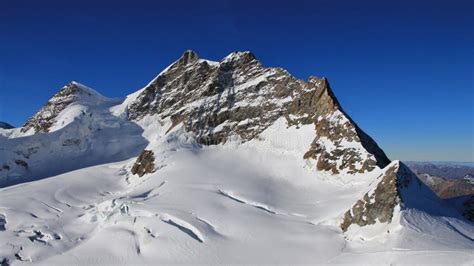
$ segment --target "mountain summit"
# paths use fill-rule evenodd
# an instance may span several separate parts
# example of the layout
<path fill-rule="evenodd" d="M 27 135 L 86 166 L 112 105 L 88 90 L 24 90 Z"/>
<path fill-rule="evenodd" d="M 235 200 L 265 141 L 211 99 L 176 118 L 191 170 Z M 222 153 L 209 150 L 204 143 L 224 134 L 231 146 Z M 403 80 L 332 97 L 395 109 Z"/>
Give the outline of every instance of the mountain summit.
<path fill-rule="evenodd" d="M 331 171 L 334 175 L 340 172 L 361 173 L 373 170 L 376 165 L 383 169 L 390 161 L 378 145 L 349 118 L 338 102 L 326 78 L 310 77 L 307 82 L 297 79 L 281 68 L 266 68 L 249 52 L 234 52 L 217 62 L 200 59 L 194 51 L 186 51 L 177 61 L 167 68 L 133 99 L 127 102 L 128 119 L 136 121 L 148 115 L 156 115 L 161 119 L 171 118 L 172 127 L 182 123 L 188 132 L 193 132 L 199 143 L 208 145 L 224 143 L 235 136 L 243 142 L 254 139 L 279 119 L 284 119 L 288 125 L 314 125 L 315 139 L 304 155 L 305 159 L 310 158 L 315 160 L 317 169 Z"/>
<path fill-rule="evenodd" d="M 58 123 L 60 113 L 70 106 L 77 103 L 80 104 L 85 104 L 96 105 L 106 100 L 106 98 L 94 90 L 86 86 L 74 81 L 72 81 L 61 89 L 35 114 L 24 124 L 21 130 L 23 132 L 31 131 L 37 133 L 41 132 L 45 133 L 50 131 L 52 129 L 53 125 Z"/>
<path fill-rule="evenodd" d="M 68 83 L 20 128 L 0 129 L 0 262 L 9 265 L 17 260 L 56 265 L 74 262 L 81 264 L 164 264 L 183 263 L 228 264 L 283 263 L 287 264 L 376 263 L 382 260 L 388 263 L 472 263 L 474 246 L 473 201 L 469 196 L 448 201 L 441 199 L 400 161 L 390 161 L 380 147 L 344 111 L 327 79 L 311 76 L 306 81 L 295 78 L 284 69 L 266 67 L 250 52 L 233 52 L 218 62 L 200 58 L 196 52 L 189 50 L 142 88 L 122 99 L 110 99 L 77 82 Z M 472 177 L 465 177 L 466 186 L 472 186 Z"/>

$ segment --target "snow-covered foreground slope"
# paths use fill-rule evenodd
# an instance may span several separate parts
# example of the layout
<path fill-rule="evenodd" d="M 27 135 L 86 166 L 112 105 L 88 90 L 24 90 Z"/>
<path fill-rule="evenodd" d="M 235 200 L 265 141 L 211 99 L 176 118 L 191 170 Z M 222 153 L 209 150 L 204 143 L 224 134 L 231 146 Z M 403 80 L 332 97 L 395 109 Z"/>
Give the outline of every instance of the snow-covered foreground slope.
<path fill-rule="evenodd" d="M 455 208 L 435 195 L 402 162 L 389 160 L 375 142 L 356 125 L 339 104 L 326 79 L 310 78 L 307 82 L 298 80 L 280 68 L 264 68 L 251 53 L 233 53 L 219 62 L 199 59 L 193 51 L 186 51 L 183 56 L 164 70 L 147 86 L 123 99 L 110 99 L 74 81 L 64 87 L 20 129 L 0 129 L 0 262 L 7 265 L 31 262 L 46 265 L 86 264 L 90 265 L 196 263 L 216 264 L 337 263 L 355 264 L 430 263 L 473 265 L 474 259 L 474 225 L 466 219 L 472 211 L 463 207 L 464 199 L 459 199 Z"/>
<path fill-rule="evenodd" d="M 339 219 L 348 206 L 357 200 L 373 178 L 363 177 L 336 176 L 313 172 L 296 153 L 280 148 L 286 144 L 268 134 L 266 140 L 247 145 L 232 145 L 200 147 L 190 141 L 182 130 L 177 130 L 155 140 L 155 154 L 161 163 L 155 173 L 139 177 L 128 173 L 127 169 L 134 159 L 82 169 L 34 182 L 4 188 L 0 191 L 1 213 L 5 221 L 5 230 L 0 232 L 0 256 L 12 262 L 23 260 L 43 263 L 47 265 L 81 264 L 196 263 L 377 263 L 442 263 L 471 265 L 474 259 L 474 226 L 457 219 L 448 217 L 433 217 L 417 209 L 401 212 L 401 225 L 394 225 L 390 232 L 365 239 L 347 239 L 339 227 Z"/>

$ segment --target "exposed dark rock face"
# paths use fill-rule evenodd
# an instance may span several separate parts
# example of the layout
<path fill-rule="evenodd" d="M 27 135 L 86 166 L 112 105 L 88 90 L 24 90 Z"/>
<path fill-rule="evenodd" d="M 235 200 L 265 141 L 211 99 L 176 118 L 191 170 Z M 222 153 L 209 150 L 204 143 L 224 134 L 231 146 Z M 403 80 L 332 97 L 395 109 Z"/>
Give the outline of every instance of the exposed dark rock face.
<path fill-rule="evenodd" d="M 362 131 L 357 125 L 343 110 L 333 93 L 328 82 L 324 79 L 324 88 L 318 101 L 317 109 L 320 119 L 317 119 L 315 123 L 317 135 L 309 150 L 304 156 L 306 158 L 312 158 L 317 160 L 317 166 L 319 170 L 323 170 L 330 171 L 336 175 L 340 170 L 347 169 L 349 173 L 361 173 L 372 170 L 377 166 L 382 169 L 391 162 L 378 146 L 375 141 Z M 373 156 L 366 158 L 361 158 L 362 155 L 357 149 L 344 146 L 343 142 L 353 142 L 360 143 L 367 152 Z M 327 139 L 337 147 L 331 151 L 327 150 L 326 145 Z M 338 167 L 336 160 L 342 157 L 342 163 Z"/>
<path fill-rule="evenodd" d="M 194 133 L 198 142 L 207 145 L 224 143 L 232 136 L 238 136 L 243 141 L 251 140 L 260 134 L 278 119 L 284 117 L 289 125 L 315 124 L 316 138 L 303 158 L 315 160 L 317 169 L 336 172 L 345 171 L 351 173 L 361 173 L 372 170 L 377 166 L 382 168 L 390 162 L 384 153 L 371 138 L 367 135 L 345 114 L 325 78 L 310 77 L 307 82 L 297 79 L 281 68 L 264 68 L 251 52 L 234 52 L 218 63 L 200 59 L 193 51 L 186 51 L 183 56 L 151 82 L 128 107 L 128 117 L 132 120 L 138 120 L 148 115 L 158 115 L 159 119 L 171 118 L 172 127 L 182 123 L 187 131 Z M 327 150 L 324 141 L 332 142 L 337 150 Z M 363 148 L 357 149 L 354 145 L 344 146 L 346 142 L 357 143 Z M 343 158 L 342 163 L 338 163 L 339 158 Z"/>
<path fill-rule="evenodd" d="M 350 225 L 355 224 L 362 226 L 370 225 L 376 223 L 376 220 L 383 223 L 391 222 L 395 206 L 400 203 L 399 186 L 407 186 L 410 181 L 410 179 L 403 176 L 399 172 L 399 167 L 395 165 L 389 168 L 377 178 L 378 183 L 374 190 L 366 193 L 362 199 L 358 200 L 354 206 L 344 214 L 344 218 L 341 224 L 341 230 L 346 231 Z"/>
<path fill-rule="evenodd" d="M 340 226 L 343 231 L 347 231 L 350 226 L 354 224 L 361 226 L 365 226 L 377 223 L 388 223 L 392 222 L 395 209 L 396 206 L 400 206 L 400 210 L 416 209 L 420 211 L 435 215 L 458 215 L 454 209 L 450 208 L 446 208 L 446 204 L 441 201 L 431 189 L 427 186 L 405 165 L 398 161 L 394 161 L 385 168 L 380 176 L 371 185 L 370 190 L 345 213 Z"/>
<path fill-rule="evenodd" d="M 21 132 L 26 132 L 33 128 L 35 133 L 45 133 L 49 132 L 51 127 L 55 122 L 56 117 L 67 107 L 71 104 L 79 100 L 80 97 L 84 96 L 89 97 L 93 96 L 91 92 L 86 89 L 81 85 L 75 82 L 72 82 L 65 86 L 48 101 L 37 113 L 27 120 L 27 122 L 22 126 Z"/>
<path fill-rule="evenodd" d="M 146 174 L 151 173 L 155 171 L 154 159 L 155 161 L 154 154 L 151 150 L 144 150 L 139 156 L 136 161 L 131 170 L 132 174 L 138 174 L 139 178 Z"/>

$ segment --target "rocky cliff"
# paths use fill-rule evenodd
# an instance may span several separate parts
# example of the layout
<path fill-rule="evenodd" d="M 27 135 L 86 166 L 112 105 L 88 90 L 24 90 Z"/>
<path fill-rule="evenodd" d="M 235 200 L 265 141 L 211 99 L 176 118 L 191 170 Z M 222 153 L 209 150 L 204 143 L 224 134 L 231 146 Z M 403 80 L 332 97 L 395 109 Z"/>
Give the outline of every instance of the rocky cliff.
<path fill-rule="evenodd" d="M 316 138 L 305 154 L 300 155 L 307 159 L 315 160 L 317 169 L 334 173 L 362 173 L 373 170 L 375 167 L 384 168 L 390 161 L 373 139 L 363 132 L 343 110 L 336 98 L 326 78 L 310 77 L 307 82 L 296 78 L 283 69 L 264 67 L 251 52 L 234 52 L 218 62 L 200 59 L 194 51 L 186 51 L 178 60 L 167 68 L 127 104 L 128 116 L 130 120 L 137 121 L 146 116 L 155 115 L 162 119 L 169 118 L 173 121 L 170 129 L 182 123 L 188 132 L 193 132 L 198 142 L 207 145 L 226 143 L 232 137 L 237 137 L 244 142 L 254 139 L 278 119 L 284 116 L 288 126 L 314 124 Z"/>
<path fill-rule="evenodd" d="M 369 189 L 343 216 L 340 226 L 343 231 L 347 231 L 351 226 L 355 225 L 362 227 L 379 223 L 383 223 L 387 224 L 391 223 L 396 211 L 407 211 L 415 208 L 417 211 L 437 216 L 451 216 L 460 217 L 464 209 L 459 213 L 447 206 L 446 202 L 443 201 L 426 185 L 404 164 L 398 161 L 392 161 L 372 183 Z"/>

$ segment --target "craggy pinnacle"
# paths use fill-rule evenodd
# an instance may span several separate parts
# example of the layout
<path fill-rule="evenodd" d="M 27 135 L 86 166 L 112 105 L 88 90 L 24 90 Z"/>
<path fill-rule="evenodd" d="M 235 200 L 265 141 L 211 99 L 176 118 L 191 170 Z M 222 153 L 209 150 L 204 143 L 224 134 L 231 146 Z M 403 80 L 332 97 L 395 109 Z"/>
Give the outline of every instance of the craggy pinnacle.
<path fill-rule="evenodd" d="M 194 51 L 186 51 L 184 55 L 152 81 L 128 107 L 128 119 L 139 120 L 148 115 L 157 115 L 161 119 L 170 118 L 172 122 L 170 129 L 182 123 L 188 132 L 193 132 L 198 142 L 205 145 L 212 145 L 224 143 L 232 136 L 237 136 L 244 142 L 254 139 L 281 117 L 286 119 L 288 126 L 295 125 L 315 124 L 316 138 L 304 156 L 305 159 L 314 159 L 318 170 L 330 171 L 335 174 L 344 171 L 351 173 L 362 173 L 373 170 L 376 166 L 384 168 L 390 161 L 376 143 L 355 124 L 341 108 L 326 78 L 310 77 L 307 82 L 297 79 L 281 68 L 266 68 L 249 52 L 234 52 L 217 63 L 199 58 Z M 338 149 L 329 152 L 318 141 L 323 137 L 329 139 Z M 341 145 L 343 140 L 360 143 L 366 152 Z M 342 158 L 342 163 L 338 163 L 339 158 Z"/>

